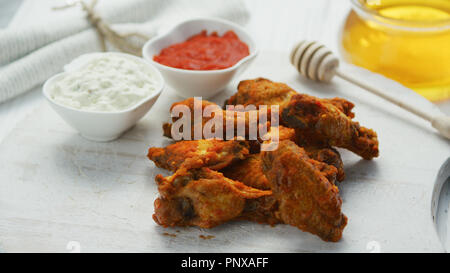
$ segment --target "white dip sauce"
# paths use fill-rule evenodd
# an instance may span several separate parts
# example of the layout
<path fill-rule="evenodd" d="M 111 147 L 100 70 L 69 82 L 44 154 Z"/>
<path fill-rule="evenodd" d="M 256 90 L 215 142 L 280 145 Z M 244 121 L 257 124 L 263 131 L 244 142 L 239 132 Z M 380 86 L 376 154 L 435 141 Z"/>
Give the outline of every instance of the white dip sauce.
<path fill-rule="evenodd" d="M 134 106 L 150 95 L 156 92 L 159 85 L 159 81 L 153 70 L 145 64 L 127 56 L 111 53 L 106 53 L 94 57 L 88 61 L 79 69 L 69 72 L 57 81 L 50 87 L 49 94 L 53 100 L 63 105 L 78 109 L 95 111 L 110 112 L 125 110 Z"/>

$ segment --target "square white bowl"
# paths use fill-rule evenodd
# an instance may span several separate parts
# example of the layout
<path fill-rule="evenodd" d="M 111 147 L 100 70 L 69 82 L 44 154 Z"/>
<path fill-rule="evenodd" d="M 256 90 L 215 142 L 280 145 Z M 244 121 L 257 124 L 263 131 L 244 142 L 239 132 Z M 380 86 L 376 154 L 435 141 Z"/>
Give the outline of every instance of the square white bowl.
<path fill-rule="evenodd" d="M 149 40 L 144 46 L 142 51 L 144 59 L 148 61 L 159 69 L 167 83 L 181 96 L 186 98 L 193 97 L 202 97 L 206 99 L 211 97 L 224 90 L 228 83 L 237 75 L 244 71 L 256 56 L 258 52 L 255 42 L 245 30 L 236 24 L 222 19 L 212 18 L 197 18 L 182 22 L 166 33 Z M 241 41 L 247 44 L 251 53 L 229 68 L 216 70 L 191 70 L 175 68 L 164 65 L 154 61 L 153 57 L 161 52 L 162 49 L 174 44 L 184 42 L 189 38 L 199 33 L 205 29 L 207 33 L 216 32 L 221 35 L 230 30 L 235 32 Z"/>
<path fill-rule="evenodd" d="M 80 56 L 64 67 L 65 72 L 60 73 L 53 76 L 44 83 L 43 89 L 43 93 L 50 105 L 70 126 L 79 131 L 82 136 L 90 140 L 104 142 L 116 139 L 133 126 L 148 112 L 159 96 L 164 87 L 164 79 L 157 69 L 143 59 L 128 54 L 111 52 L 112 53 L 93 53 L 85 54 Z M 110 112 L 92 111 L 73 108 L 56 102 L 51 96 L 49 92 L 53 83 L 72 71 L 76 70 L 82 67 L 85 63 L 99 54 L 119 54 L 143 63 L 153 70 L 158 80 L 159 85 L 155 92 L 148 96 L 132 107 L 121 111 Z"/>

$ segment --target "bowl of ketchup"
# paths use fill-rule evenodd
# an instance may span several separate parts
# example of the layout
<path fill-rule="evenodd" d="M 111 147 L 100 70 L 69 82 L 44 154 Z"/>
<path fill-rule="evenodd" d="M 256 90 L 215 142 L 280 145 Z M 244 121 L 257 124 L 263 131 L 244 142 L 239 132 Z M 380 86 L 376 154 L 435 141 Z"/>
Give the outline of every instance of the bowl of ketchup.
<path fill-rule="evenodd" d="M 257 54 L 257 49 L 254 41 L 249 34 L 236 24 L 221 19 L 211 18 L 199 18 L 182 22 L 166 33 L 150 40 L 143 46 L 143 57 L 159 69 L 167 83 L 182 97 L 202 97 L 206 99 L 211 97 L 223 90 L 233 78 L 245 70 Z"/>

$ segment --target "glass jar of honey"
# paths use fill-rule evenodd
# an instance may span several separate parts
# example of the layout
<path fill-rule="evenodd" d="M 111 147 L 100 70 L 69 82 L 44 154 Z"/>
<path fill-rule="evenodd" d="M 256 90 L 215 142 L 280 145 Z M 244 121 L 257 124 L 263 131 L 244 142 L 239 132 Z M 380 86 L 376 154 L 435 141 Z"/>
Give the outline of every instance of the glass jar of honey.
<path fill-rule="evenodd" d="M 430 100 L 435 101 L 450 99 L 450 0 L 351 0 L 353 8 L 346 20 L 342 34 L 342 43 L 341 52 L 345 60 L 386 76 L 403 84 Z"/>

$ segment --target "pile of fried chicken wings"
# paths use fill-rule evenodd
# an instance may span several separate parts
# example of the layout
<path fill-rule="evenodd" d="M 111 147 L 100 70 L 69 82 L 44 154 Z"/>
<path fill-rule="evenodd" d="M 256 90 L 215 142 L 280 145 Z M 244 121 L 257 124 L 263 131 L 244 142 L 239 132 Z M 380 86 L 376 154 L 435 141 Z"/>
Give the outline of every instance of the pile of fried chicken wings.
<path fill-rule="evenodd" d="M 272 225 L 279 224 L 288 224 L 318 236 L 323 240 L 334 242 L 339 241 L 348 219 L 341 211 L 342 200 L 335 181 L 343 181 L 345 177 L 342 159 L 335 147 L 347 149 L 367 160 L 378 156 L 378 144 L 377 135 L 373 130 L 360 126 L 358 122 L 353 121 L 352 103 L 341 98 L 323 99 L 298 93 L 285 84 L 261 78 L 239 82 L 237 93 L 226 101 L 224 105 L 253 105 L 257 107 L 279 105 L 278 148 L 272 151 L 260 151 L 260 141 L 244 139 L 225 140 L 207 139 L 178 141 L 164 148 L 151 147 L 148 152 L 148 156 L 157 166 L 175 172 L 170 176 L 157 175 L 155 179 L 158 187 L 159 195 L 154 204 L 155 208 L 153 219 L 160 225 L 165 227 L 178 226 L 197 226 L 203 228 L 211 228 L 231 220 L 245 220 Z M 195 99 L 191 98 L 174 104 L 171 109 L 177 105 L 184 105 L 193 110 Z M 164 136 L 171 137 L 171 124 L 163 124 Z M 215 104 L 202 100 L 202 107 Z M 204 118 L 199 122 L 206 123 L 209 118 Z M 233 113 L 225 116 L 237 118 Z M 243 123 L 249 126 L 249 121 L 244 119 Z"/>

